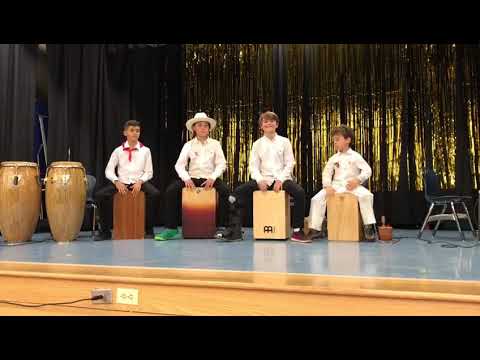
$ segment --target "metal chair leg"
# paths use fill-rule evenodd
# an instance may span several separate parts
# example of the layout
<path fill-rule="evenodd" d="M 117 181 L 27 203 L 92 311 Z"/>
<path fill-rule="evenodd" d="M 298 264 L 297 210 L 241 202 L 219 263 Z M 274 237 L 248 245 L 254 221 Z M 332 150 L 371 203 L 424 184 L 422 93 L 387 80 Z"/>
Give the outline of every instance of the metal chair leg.
<path fill-rule="evenodd" d="M 475 236 L 475 231 L 469 214 L 468 209 L 463 201 L 461 203 L 465 211 L 466 216 L 467 214 L 467 218 L 472 234 L 474 238 Z"/>
<path fill-rule="evenodd" d="M 455 221 L 457 225 L 458 230 L 460 234 L 462 241 L 465 241 L 465 238 L 463 232 L 462 232 L 458 217 L 456 212 L 455 207 L 453 202 L 450 202 L 451 208 L 452 208 L 452 212 L 454 216 Z"/>
<path fill-rule="evenodd" d="M 39 218 L 42 222 L 44 219 L 44 211 L 42 201 L 40 201 L 40 211 Z"/>
<path fill-rule="evenodd" d="M 96 221 L 96 207 L 95 205 L 91 206 L 93 207 L 93 214 L 92 225 L 93 223 L 92 230 L 92 237 L 95 241 L 95 237 Z"/>
<path fill-rule="evenodd" d="M 421 239 L 421 237 L 422 235 L 429 218 L 432 211 L 435 205 L 436 204 L 432 203 L 426 216 L 423 224 L 422 227 L 417 236 L 417 239 Z"/>
<path fill-rule="evenodd" d="M 435 238 L 435 236 L 438 230 L 438 228 L 441 222 L 441 220 L 438 220 L 432 233 L 433 238 Z M 447 207 L 447 204 L 445 204 L 444 203 L 443 208 L 440 214 L 441 215 L 443 215 L 444 214 Z"/>

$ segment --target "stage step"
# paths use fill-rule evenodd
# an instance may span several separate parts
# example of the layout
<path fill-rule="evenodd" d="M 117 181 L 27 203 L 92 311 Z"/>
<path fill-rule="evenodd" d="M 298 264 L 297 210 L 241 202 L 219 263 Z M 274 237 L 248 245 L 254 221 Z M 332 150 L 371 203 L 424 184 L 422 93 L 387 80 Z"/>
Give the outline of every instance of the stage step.
<path fill-rule="evenodd" d="M 463 281 L 318 275 L 184 269 L 56 264 L 12 262 L 0 262 L 0 284 L 4 300 L 34 304 L 71 301 L 89 297 L 93 288 L 112 288 L 114 304 L 93 304 L 89 301 L 66 306 L 37 308 L 30 313 L 23 308 L 4 305 L 0 306 L 0 315 L 51 315 L 57 313 L 61 315 L 146 315 L 150 314 L 161 315 L 480 315 L 480 281 Z M 115 304 L 117 288 L 132 288 L 138 290 L 139 300 L 138 305 Z"/>

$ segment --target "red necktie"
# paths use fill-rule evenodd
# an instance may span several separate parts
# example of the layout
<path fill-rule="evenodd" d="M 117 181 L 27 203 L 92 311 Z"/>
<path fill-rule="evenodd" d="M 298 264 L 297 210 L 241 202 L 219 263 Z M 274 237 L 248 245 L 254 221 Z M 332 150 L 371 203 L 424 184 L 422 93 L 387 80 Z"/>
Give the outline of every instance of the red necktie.
<path fill-rule="evenodd" d="M 124 146 L 123 151 L 128 151 L 129 153 L 129 162 L 131 162 L 132 158 L 132 152 L 139 149 L 135 148 L 125 147 Z"/>

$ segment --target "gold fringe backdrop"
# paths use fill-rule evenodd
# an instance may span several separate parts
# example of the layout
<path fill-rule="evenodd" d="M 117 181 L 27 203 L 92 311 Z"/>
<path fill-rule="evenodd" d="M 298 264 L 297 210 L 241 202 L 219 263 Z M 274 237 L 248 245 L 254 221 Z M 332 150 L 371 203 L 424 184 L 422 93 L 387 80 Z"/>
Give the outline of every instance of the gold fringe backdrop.
<path fill-rule="evenodd" d="M 286 124 L 287 134 L 293 144 L 297 163 L 294 174 L 310 195 L 321 187 L 321 172 L 327 160 L 333 153 L 333 145 L 330 136 L 331 129 L 343 121 L 355 130 L 355 149 L 362 154 L 372 167 L 373 174 L 368 187 L 373 191 L 396 191 L 403 185 L 411 191 L 423 190 L 423 169 L 431 165 L 440 176 L 442 188 L 453 189 L 456 183 L 456 162 L 461 142 L 465 140 L 472 187 L 479 188 L 479 97 L 480 53 L 478 45 L 465 45 L 461 71 L 468 139 L 457 139 L 456 128 L 458 84 L 456 80 L 459 65 L 454 44 L 287 44 L 286 51 L 288 104 Z M 259 135 L 257 127 L 258 114 L 267 109 L 273 109 L 274 77 L 272 44 L 190 44 L 186 46 L 185 90 L 187 119 L 199 111 L 205 111 L 219 122 L 212 136 L 221 141 L 228 163 L 224 178 L 231 187 L 248 180 L 248 158 L 251 145 Z"/>
<path fill-rule="evenodd" d="M 204 111 L 211 117 L 217 120 L 217 125 L 211 136 L 222 143 L 228 166 L 223 178 L 232 188 L 240 182 L 248 181 L 248 159 L 250 149 L 254 141 L 258 136 L 258 128 L 257 124 L 258 116 L 265 108 L 271 107 L 273 86 L 272 46 L 257 44 L 196 44 L 186 46 L 185 93 L 187 108 L 187 119 L 193 117 L 196 112 Z M 186 131 L 185 138 L 190 138 Z"/>

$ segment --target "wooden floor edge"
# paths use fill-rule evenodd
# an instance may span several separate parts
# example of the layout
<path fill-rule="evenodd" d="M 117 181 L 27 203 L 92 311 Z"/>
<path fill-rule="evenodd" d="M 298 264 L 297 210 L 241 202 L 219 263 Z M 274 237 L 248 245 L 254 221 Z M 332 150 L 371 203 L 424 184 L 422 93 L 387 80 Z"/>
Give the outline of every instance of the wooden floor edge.
<path fill-rule="evenodd" d="M 419 300 L 449 301 L 451 302 L 480 304 L 480 294 L 462 293 L 458 291 L 458 285 L 457 281 L 441 280 L 406 279 L 410 285 L 418 283 L 418 288 L 409 290 L 395 289 L 372 289 L 377 281 L 385 281 L 389 282 L 400 281 L 405 279 L 373 278 L 302 274 L 313 279 L 330 279 L 327 285 L 315 284 L 306 286 L 297 284 L 293 281 L 289 281 L 289 277 L 296 277 L 300 274 L 284 274 L 245 272 L 241 272 L 243 276 L 249 274 L 249 281 L 240 281 L 235 277 L 239 272 L 222 271 L 207 270 L 218 275 L 216 280 L 195 278 L 198 272 L 202 272 L 204 269 L 195 270 L 170 268 L 166 269 L 170 277 L 176 272 L 183 274 L 192 274 L 192 279 L 178 278 L 162 278 L 160 273 L 160 277 L 146 278 L 141 276 L 92 275 L 81 273 L 68 273 L 67 270 L 76 270 L 80 269 L 88 271 L 90 265 L 23 263 L 26 267 L 34 267 L 36 271 L 0 270 L 0 277 L 37 278 L 46 279 L 120 283 L 142 285 L 173 286 L 264 291 L 288 293 L 349 296 Z M 446 291 L 430 291 L 428 283 L 436 284 L 440 283 L 449 285 L 457 288 L 455 293 Z M 101 266 L 102 270 L 113 272 L 126 270 L 121 267 Z M 480 288 L 480 282 L 470 281 L 468 285 Z M 13 263 L 15 268 L 22 268 L 22 263 L 9 262 L 9 266 Z M 130 270 L 140 269 L 145 272 L 145 268 L 129 267 Z M 366 283 L 371 288 L 364 288 Z M 340 281 L 350 281 L 344 284 Z M 465 280 L 461 283 L 465 285 Z"/>
<path fill-rule="evenodd" d="M 0 304 L 0 315 L 89 315 L 172 316 L 255 316 L 259 315 L 294 316 L 337 316 L 458 315 L 480 315 L 480 284 L 471 281 L 471 289 L 465 286 L 455 288 L 455 282 L 432 282 L 431 289 L 427 286 L 430 282 L 424 280 L 403 282 L 399 280 L 399 289 L 394 288 L 396 281 L 366 278 L 317 276 L 300 276 L 293 274 L 277 274 L 211 271 L 173 269 L 146 271 L 139 268 L 119 269 L 69 265 L 65 266 L 46 264 L 42 266 L 24 265 L 25 271 L 21 271 L 23 265 L 0 266 L 0 286 L 3 292 L 0 300 L 14 302 L 18 304 L 41 304 L 62 303 L 90 298 L 93 288 L 111 289 L 112 304 L 97 304 L 89 300 L 63 306 L 48 306 L 31 309 Z M 120 288 L 138 292 L 138 303 L 126 304 L 122 301 Z M 383 281 L 389 289 L 374 286 Z M 444 292 L 439 284 L 446 285 Z"/>
<path fill-rule="evenodd" d="M 88 264 L 52 263 L 27 262 L 9 261 L 0 261 L 0 270 L 12 271 L 19 269 L 18 271 L 29 271 L 45 273 L 52 273 L 73 274 L 78 273 L 78 270 L 91 272 L 92 268 L 99 273 L 105 273 L 105 271 L 125 272 L 132 271 L 136 273 L 140 271 L 147 274 L 151 273 L 156 275 L 156 277 L 166 274 L 188 274 L 192 277 L 200 276 L 214 274 L 223 278 L 227 278 L 236 277 L 240 274 L 257 277 L 267 276 L 268 277 L 289 277 L 344 280 L 354 280 L 361 282 L 383 281 L 392 282 L 399 281 L 407 283 L 417 283 L 421 282 L 425 285 L 434 284 L 462 285 L 467 286 L 477 285 L 480 293 L 480 280 L 463 280 L 441 279 L 402 277 L 387 277 L 356 275 L 323 274 L 309 273 L 297 273 L 275 272 L 216 269 L 198 268 L 147 267 L 135 266 L 104 265 Z"/>

